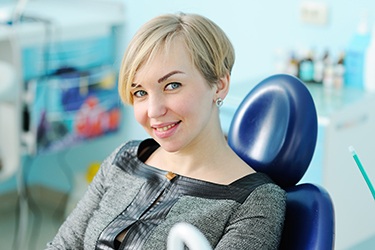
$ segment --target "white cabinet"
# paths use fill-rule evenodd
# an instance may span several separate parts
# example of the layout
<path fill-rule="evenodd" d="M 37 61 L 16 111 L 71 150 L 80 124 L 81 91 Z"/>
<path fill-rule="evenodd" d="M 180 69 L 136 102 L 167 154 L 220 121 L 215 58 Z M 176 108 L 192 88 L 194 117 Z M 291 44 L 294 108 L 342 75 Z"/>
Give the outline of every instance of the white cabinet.
<path fill-rule="evenodd" d="M 326 93 L 320 89 L 310 89 L 316 100 L 320 122 L 318 131 L 320 133 L 315 155 L 315 159 L 309 169 L 318 169 L 320 179 L 319 183 L 327 189 L 331 196 L 334 204 L 336 224 L 336 249 L 357 249 L 357 245 L 364 241 L 370 241 L 375 243 L 375 202 L 368 187 L 357 166 L 348 148 L 351 144 L 356 150 L 371 181 L 375 184 L 375 95 L 352 89 L 340 92 Z M 305 180 L 309 182 L 309 175 L 307 174 Z"/>

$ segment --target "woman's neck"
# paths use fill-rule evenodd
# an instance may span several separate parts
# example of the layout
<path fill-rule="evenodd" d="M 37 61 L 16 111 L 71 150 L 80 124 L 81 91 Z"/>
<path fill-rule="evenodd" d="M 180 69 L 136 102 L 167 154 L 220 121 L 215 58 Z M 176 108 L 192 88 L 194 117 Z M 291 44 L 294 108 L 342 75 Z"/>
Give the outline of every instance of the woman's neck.
<path fill-rule="evenodd" d="M 192 147 L 176 152 L 168 152 L 160 148 L 147 160 L 147 163 L 158 168 L 181 175 L 197 179 L 223 184 L 228 184 L 254 171 L 235 154 L 228 145 L 224 135 L 216 137 L 215 141 L 209 140 L 202 140 L 201 142 L 197 142 Z"/>

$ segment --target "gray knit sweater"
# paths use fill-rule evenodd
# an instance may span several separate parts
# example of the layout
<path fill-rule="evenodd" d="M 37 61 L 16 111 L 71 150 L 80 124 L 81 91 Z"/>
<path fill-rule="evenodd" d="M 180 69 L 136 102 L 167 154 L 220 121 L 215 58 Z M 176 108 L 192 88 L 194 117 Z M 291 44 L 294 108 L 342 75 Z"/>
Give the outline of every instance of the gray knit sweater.
<path fill-rule="evenodd" d="M 167 237 L 171 228 L 175 223 L 184 221 L 193 224 L 204 234 L 214 249 L 277 249 L 280 239 L 284 221 L 286 192 L 270 181 L 260 181 L 254 174 L 244 183 L 254 182 L 253 187 L 250 191 L 239 185 L 245 181 L 240 181 L 235 185 L 221 185 L 206 183 L 210 187 L 214 185 L 225 192 L 216 196 L 204 195 L 199 195 L 177 191 L 178 196 L 167 211 L 165 216 L 158 219 L 158 223 L 145 234 L 141 236 L 140 244 L 124 249 L 166 249 Z M 113 153 L 103 162 L 99 171 L 85 194 L 60 228 L 53 241 L 48 243 L 46 249 L 112 249 L 103 247 L 98 248 L 103 233 L 120 215 L 131 207 L 135 200 L 139 198 L 150 178 L 146 178 L 126 169 L 134 169 L 153 168 L 141 162 L 138 157 L 140 141 L 132 141 L 123 145 Z M 168 183 L 168 180 L 162 181 L 168 184 L 167 189 L 173 190 L 174 185 L 179 187 L 185 183 L 195 182 L 205 184 L 203 181 L 196 180 L 185 177 L 175 178 L 175 182 L 181 184 Z M 243 190 L 249 193 L 245 197 L 239 198 L 238 190 Z M 226 197 L 225 193 L 232 193 L 236 199 Z"/>

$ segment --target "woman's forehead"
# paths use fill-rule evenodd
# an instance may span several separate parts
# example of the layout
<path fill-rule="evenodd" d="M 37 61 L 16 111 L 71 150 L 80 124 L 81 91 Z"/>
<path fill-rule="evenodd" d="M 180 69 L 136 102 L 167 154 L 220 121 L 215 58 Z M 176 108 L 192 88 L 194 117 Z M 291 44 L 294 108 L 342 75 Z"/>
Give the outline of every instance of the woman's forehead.
<path fill-rule="evenodd" d="M 191 70 L 195 68 L 189 52 L 183 42 L 176 41 L 176 43 L 172 44 L 166 50 L 166 47 L 163 48 L 150 55 L 139 67 L 135 73 L 134 82 L 137 83 L 140 79 L 149 74 L 161 77 L 164 75 L 174 71 L 186 71 Z"/>

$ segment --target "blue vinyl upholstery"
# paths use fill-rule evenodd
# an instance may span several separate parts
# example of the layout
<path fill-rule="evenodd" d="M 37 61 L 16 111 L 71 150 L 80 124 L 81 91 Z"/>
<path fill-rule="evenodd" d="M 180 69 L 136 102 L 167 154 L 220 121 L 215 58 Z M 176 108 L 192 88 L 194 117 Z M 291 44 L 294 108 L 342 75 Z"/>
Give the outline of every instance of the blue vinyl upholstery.
<path fill-rule="evenodd" d="M 322 250 L 334 248 L 334 208 L 330 197 L 324 188 L 314 184 L 307 183 L 303 184 L 299 183 L 309 166 L 315 149 L 317 137 L 317 115 L 313 99 L 304 83 L 294 76 L 283 74 L 278 74 L 267 78 L 255 86 L 248 94 L 237 109 L 231 124 L 228 135 L 228 142 L 232 149 L 246 162 L 257 171 L 266 173 L 279 185 L 287 191 L 287 206 L 286 217 L 280 249 L 311 249 Z"/>

